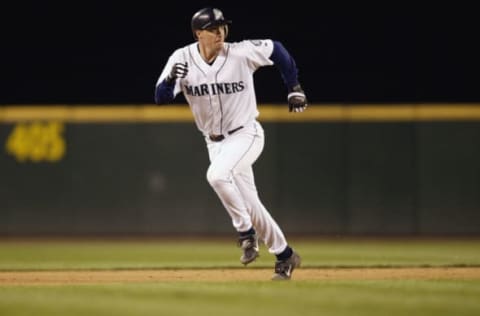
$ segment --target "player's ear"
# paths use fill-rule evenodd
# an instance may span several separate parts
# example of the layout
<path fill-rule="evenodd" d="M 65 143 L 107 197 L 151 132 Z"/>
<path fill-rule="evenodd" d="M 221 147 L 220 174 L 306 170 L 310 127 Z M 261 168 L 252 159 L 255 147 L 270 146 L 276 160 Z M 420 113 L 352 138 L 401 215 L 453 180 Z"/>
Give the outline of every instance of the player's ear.
<path fill-rule="evenodd" d="M 198 41 L 199 38 L 199 34 L 201 33 L 201 30 L 195 30 L 195 37 Z"/>

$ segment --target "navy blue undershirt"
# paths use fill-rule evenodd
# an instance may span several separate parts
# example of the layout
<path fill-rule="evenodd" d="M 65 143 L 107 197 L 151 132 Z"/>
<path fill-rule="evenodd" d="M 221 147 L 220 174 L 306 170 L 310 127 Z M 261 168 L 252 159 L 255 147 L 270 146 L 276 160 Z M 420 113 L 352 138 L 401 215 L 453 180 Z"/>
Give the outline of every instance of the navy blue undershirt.
<path fill-rule="evenodd" d="M 281 74 L 283 80 L 285 84 L 290 92 L 294 86 L 299 84 L 298 79 L 298 70 L 295 62 L 293 58 L 279 41 L 273 41 L 274 47 L 273 51 L 270 57 Z"/>

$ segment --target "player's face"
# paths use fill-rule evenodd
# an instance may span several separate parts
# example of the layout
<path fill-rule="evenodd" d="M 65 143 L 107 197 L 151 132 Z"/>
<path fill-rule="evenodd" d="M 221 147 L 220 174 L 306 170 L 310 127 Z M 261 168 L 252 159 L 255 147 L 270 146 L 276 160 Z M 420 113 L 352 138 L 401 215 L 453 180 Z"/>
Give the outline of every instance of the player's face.
<path fill-rule="evenodd" d="M 204 44 L 213 47 L 222 47 L 225 39 L 226 33 L 226 26 L 221 25 L 223 26 L 217 26 L 209 28 L 206 29 L 199 32 L 198 37 L 199 41 L 200 41 Z"/>

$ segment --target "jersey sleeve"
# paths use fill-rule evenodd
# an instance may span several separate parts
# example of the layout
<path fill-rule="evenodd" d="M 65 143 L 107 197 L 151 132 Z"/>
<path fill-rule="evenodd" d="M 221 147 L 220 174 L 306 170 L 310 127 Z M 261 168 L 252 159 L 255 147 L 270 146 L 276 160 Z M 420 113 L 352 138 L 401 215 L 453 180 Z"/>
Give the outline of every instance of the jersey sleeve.
<path fill-rule="evenodd" d="M 259 40 L 245 40 L 239 43 L 240 47 L 247 59 L 247 63 L 253 72 L 260 67 L 273 65 L 273 62 L 269 58 L 273 51 L 273 41 L 269 39 L 261 39 Z"/>

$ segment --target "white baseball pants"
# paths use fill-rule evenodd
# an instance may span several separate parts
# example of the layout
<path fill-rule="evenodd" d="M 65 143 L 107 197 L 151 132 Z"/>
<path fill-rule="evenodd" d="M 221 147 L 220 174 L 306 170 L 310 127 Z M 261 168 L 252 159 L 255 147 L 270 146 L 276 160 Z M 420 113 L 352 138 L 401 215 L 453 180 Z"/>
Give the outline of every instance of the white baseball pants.
<path fill-rule="evenodd" d="M 207 172 L 207 180 L 217 194 L 230 216 L 234 227 L 239 232 L 247 231 L 253 226 L 260 240 L 264 242 L 271 254 L 279 254 L 286 248 L 287 242 L 283 232 L 259 199 L 258 193 L 256 188 L 252 166 L 263 151 L 264 143 L 264 131 L 260 124 L 256 121 L 230 135 L 225 135 L 226 137 L 223 141 L 215 142 L 206 137 L 209 156 L 211 163 Z"/>

